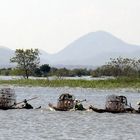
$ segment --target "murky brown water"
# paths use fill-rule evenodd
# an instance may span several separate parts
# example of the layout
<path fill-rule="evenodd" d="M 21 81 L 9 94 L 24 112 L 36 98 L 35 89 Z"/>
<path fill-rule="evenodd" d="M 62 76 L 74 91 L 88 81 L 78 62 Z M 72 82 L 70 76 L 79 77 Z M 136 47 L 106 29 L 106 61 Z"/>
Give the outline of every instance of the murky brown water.
<path fill-rule="evenodd" d="M 64 92 L 69 92 L 75 95 L 79 99 L 87 99 L 87 102 L 83 102 L 84 106 L 88 107 L 88 105 L 93 104 L 98 107 L 103 108 L 105 103 L 105 99 L 108 94 L 115 94 L 127 96 L 129 102 L 136 108 L 136 102 L 140 100 L 140 93 L 134 92 L 132 93 L 128 91 L 124 90 L 111 91 L 97 90 L 86 89 L 76 88 L 52 88 L 30 87 L 14 87 L 17 96 L 17 100 L 21 101 L 26 98 L 27 99 L 38 96 L 38 99 L 29 102 L 35 107 L 41 106 L 47 110 L 39 110 L 8 110 L 6 111 L 0 110 L 0 140 L 60 140 L 139 140 L 140 136 L 140 114 L 117 114 L 105 113 L 85 112 L 87 111 L 79 112 L 52 112 L 48 110 L 47 111 L 48 105 L 46 105 L 50 102 L 56 104 L 57 99 L 60 94 Z"/>

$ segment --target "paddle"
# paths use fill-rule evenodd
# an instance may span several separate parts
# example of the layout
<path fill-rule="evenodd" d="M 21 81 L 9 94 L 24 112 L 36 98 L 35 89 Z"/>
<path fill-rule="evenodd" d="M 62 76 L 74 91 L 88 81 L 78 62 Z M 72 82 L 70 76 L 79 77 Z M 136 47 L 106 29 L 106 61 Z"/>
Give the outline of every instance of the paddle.
<path fill-rule="evenodd" d="M 75 101 L 77 101 L 81 103 L 81 102 L 88 101 L 86 99 L 82 100 L 81 101 L 76 99 Z"/>
<path fill-rule="evenodd" d="M 15 104 L 14 103 L 11 107 L 15 105 L 17 105 L 23 103 L 24 101 L 20 101 L 22 102 L 19 102 Z M 32 98 L 25 101 L 27 101 L 33 100 L 39 97 L 34 97 Z"/>
<path fill-rule="evenodd" d="M 88 101 L 85 99 L 80 101 L 78 102 L 81 102 Z"/>

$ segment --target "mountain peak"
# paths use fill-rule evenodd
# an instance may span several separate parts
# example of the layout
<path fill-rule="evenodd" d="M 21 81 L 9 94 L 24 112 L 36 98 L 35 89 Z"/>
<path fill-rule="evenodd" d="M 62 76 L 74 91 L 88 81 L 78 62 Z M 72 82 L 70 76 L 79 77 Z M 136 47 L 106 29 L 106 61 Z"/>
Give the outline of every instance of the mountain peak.
<path fill-rule="evenodd" d="M 110 33 L 103 31 L 97 31 L 95 32 L 91 32 L 85 35 L 74 41 L 61 51 L 54 55 L 54 63 L 65 64 L 77 64 L 84 65 L 88 64 L 93 65 L 102 64 L 106 62 L 106 59 L 108 62 L 110 58 L 122 56 L 128 56 L 137 50 L 140 50 L 140 47 L 135 45 L 131 45 L 126 43 L 120 39 L 116 37 Z M 98 59 L 98 63 L 97 61 Z"/>
<path fill-rule="evenodd" d="M 140 46 L 128 44 L 116 37 L 110 33 L 103 31 L 99 31 L 95 32 L 91 32 L 85 35 L 74 41 L 70 44 L 64 49 L 56 54 L 49 54 L 42 50 L 39 51 L 41 52 L 40 57 L 41 63 L 47 63 L 56 65 L 61 64 L 64 66 L 65 65 L 88 65 L 97 66 L 102 65 L 111 60 L 109 59 L 112 58 L 116 58 L 120 56 L 122 57 L 135 58 L 139 58 Z M 5 47 L 1 46 L 0 47 L 0 60 L 4 60 L 0 62 L 0 65 L 4 65 L 8 63 L 11 56 L 13 56 L 14 52 L 10 51 L 11 50 Z"/>
<path fill-rule="evenodd" d="M 91 32 L 87 33 L 89 34 L 102 35 L 112 35 L 113 36 L 111 33 L 101 30 L 93 32 Z"/>
<path fill-rule="evenodd" d="M 91 38 L 92 41 L 99 42 L 100 39 L 100 43 L 102 41 L 103 42 L 104 41 L 108 42 L 107 41 L 109 42 L 112 41 L 110 42 L 114 41 L 115 43 L 118 42 L 122 43 L 123 42 L 124 44 L 124 41 L 123 41 L 117 37 L 110 33 L 105 31 L 98 31 L 94 32 L 91 32 L 79 38 L 80 39 L 84 40 L 83 39 L 84 37 L 84 39 L 88 38 L 89 41 Z"/>

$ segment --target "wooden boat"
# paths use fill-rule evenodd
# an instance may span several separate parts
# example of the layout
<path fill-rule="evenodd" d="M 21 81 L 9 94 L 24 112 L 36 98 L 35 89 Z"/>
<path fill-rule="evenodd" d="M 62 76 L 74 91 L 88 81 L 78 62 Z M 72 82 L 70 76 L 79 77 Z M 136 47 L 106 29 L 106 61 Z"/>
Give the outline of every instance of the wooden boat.
<path fill-rule="evenodd" d="M 127 98 L 125 96 L 121 96 L 112 95 L 108 96 L 106 100 L 105 109 L 99 109 L 91 105 L 89 106 L 89 110 L 90 109 L 96 112 L 101 113 L 109 112 L 110 113 L 138 113 L 138 110 L 136 110 L 130 106 L 128 106 L 127 102 Z"/>
<path fill-rule="evenodd" d="M 64 108 L 59 108 L 55 106 L 52 105 L 54 104 L 49 103 L 48 105 L 50 110 L 53 111 L 70 111 L 68 109 Z"/>
<path fill-rule="evenodd" d="M 91 106 L 90 105 L 89 109 L 98 113 L 138 113 L 138 111 L 133 109 L 127 109 L 123 111 L 111 110 L 103 109 L 99 109 L 95 107 Z"/>
<path fill-rule="evenodd" d="M 72 109 L 73 109 L 75 104 L 74 103 L 75 97 L 73 95 L 66 93 L 62 94 L 61 94 L 58 99 L 57 106 L 53 106 L 53 104 L 49 103 L 48 105 L 50 110 L 53 111 L 51 110 L 56 111 L 68 111 Z"/>
<path fill-rule="evenodd" d="M 0 109 L 14 109 L 14 106 L 12 105 L 16 104 L 16 98 L 15 91 L 13 89 L 9 88 L 3 88 L 1 89 L 0 90 Z"/>

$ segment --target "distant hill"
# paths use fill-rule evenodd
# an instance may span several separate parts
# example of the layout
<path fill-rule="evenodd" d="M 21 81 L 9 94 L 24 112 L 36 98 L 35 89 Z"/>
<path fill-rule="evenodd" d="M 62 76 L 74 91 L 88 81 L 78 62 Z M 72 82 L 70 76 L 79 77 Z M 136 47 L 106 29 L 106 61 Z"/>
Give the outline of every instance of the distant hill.
<path fill-rule="evenodd" d="M 128 44 L 109 33 L 101 31 L 97 31 L 99 32 L 93 32 L 83 36 L 73 42 L 61 51 L 53 56 L 53 60 L 52 58 L 54 64 L 58 64 L 77 65 L 95 65 L 93 66 L 105 64 L 105 62 L 109 61 L 110 58 L 119 57 L 119 56 L 126 57 L 130 57 L 134 58 L 135 57 L 139 57 L 138 54 L 140 54 L 140 46 Z"/>
<path fill-rule="evenodd" d="M 12 65 L 10 62 L 10 58 L 13 57 L 14 53 L 14 51 L 6 47 L 2 46 L 0 46 L 0 69 L 1 67 L 4 68 L 11 67 Z"/>
<path fill-rule="evenodd" d="M 55 54 L 49 54 L 46 52 L 42 50 L 40 50 L 40 56 L 41 64 L 49 63 L 52 67 L 52 65 L 60 67 L 64 66 L 69 67 L 78 67 L 82 67 L 91 66 L 89 67 L 99 66 L 104 64 L 110 60 L 110 58 L 115 58 L 121 56 L 121 57 L 136 58 L 140 58 L 140 46 L 136 45 L 132 45 L 127 43 L 107 32 L 99 31 L 97 32 L 92 32 L 83 36 L 78 39 L 74 41 L 62 50 L 59 52 Z M 9 62 L 10 57 L 13 56 L 14 51 L 9 49 L 5 47 L 0 47 L 0 66 L 5 65 L 10 65 Z"/>
<path fill-rule="evenodd" d="M 40 54 L 39 53 L 40 59 L 40 63 L 43 64 L 47 64 L 45 63 L 50 64 L 51 62 L 51 54 L 50 54 L 43 50 L 39 50 Z"/>

